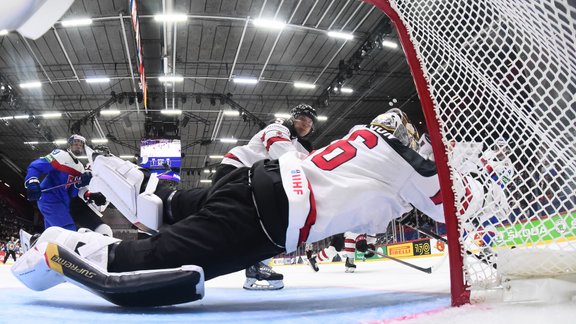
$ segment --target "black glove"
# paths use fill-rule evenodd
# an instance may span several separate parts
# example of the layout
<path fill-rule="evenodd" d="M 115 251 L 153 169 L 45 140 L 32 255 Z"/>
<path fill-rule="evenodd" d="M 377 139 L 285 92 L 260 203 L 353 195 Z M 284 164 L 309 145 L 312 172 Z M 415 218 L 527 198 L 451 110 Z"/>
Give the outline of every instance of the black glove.
<path fill-rule="evenodd" d="M 26 181 L 25 186 L 27 190 L 27 197 L 28 201 L 36 201 L 40 199 L 41 195 L 40 181 L 36 178 L 33 177 Z"/>
<path fill-rule="evenodd" d="M 84 172 L 80 177 L 80 183 L 77 184 L 77 188 L 88 186 L 92 177 L 92 173 L 90 172 Z"/>
<path fill-rule="evenodd" d="M 356 239 L 356 245 L 355 243 L 356 250 L 362 252 L 366 252 L 368 248 L 368 246 L 365 235 L 359 235 Z"/>
<path fill-rule="evenodd" d="M 364 255 L 365 258 L 370 258 L 374 256 L 375 255 L 374 252 L 370 252 L 376 250 L 376 248 L 374 244 L 367 244 L 367 250 Z"/>
<path fill-rule="evenodd" d="M 98 192 L 92 193 L 88 191 L 84 194 L 84 199 L 89 203 L 93 203 L 98 206 L 102 206 L 102 205 L 106 204 L 106 200 L 105 196 L 101 193 Z"/>

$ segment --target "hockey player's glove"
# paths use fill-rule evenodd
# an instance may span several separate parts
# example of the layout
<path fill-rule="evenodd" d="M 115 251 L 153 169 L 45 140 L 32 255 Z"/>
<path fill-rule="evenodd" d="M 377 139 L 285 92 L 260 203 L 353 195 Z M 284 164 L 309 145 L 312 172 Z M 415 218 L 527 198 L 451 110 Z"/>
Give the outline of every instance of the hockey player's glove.
<path fill-rule="evenodd" d="M 77 189 L 78 188 L 84 187 L 89 185 L 90 181 L 92 178 L 92 173 L 90 172 L 84 172 L 80 177 L 80 181 L 77 185 Z"/>
<path fill-rule="evenodd" d="M 365 258 L 370 258 L 374 256 L 375 255 L 373 251 L 377 250 L 374 244 L 367 244 L 367 250 L 364 255 Z"/>
<path fill-rule="evenodd" d="M 93 203 L 98 206 L 101 206 L 106 204 L 106 197 L 101 193 L 97 192 L 93 193 L 88 191 L 84 194 L 84 197 L 85 201 L 89 203 Z"/>
<path fill-rule="evenodd" d="M 28 201 L 36 201 L 40 199 L 41 193 L 40 182 L 37 178 L 33 177 L 32 176 L 25 184 L 25 186 L 27 190 L 27 197 Z"/>
<path fill-rule="evenodd" d="M 355 243 L 356 250 L 360 251 L 361 252 L 367 252 L 368 246 L 366 238 L 366 236 L 362 234 L 363 235 L 359 235 L 356 239 L 356 245 Z"/>

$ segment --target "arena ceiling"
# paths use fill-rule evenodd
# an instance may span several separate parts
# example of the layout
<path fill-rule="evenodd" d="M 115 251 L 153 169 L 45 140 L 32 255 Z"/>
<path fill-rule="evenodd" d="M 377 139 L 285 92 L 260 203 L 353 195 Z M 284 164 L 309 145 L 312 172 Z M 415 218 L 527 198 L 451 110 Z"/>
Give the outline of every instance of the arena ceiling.
<path fill-rule="evenodd" d="M 225 154 L 233 145 L 243 144 L 277 113 L 286 113 L 297 103 L 311 103 L 326 120 L 319 122 L 311 139 L 315 146 L 322 146 L 343 135 L 352 125 L 366 123 L 393 105 L 407 111 L 420 130 L 424 128 L 419 100 L 402 50 L 393 27 L 384 13 L 370 4 L 351 0 L 261 0 L 137 1 L 144 72 L 147 85 L 147 108 L 140 88 L 137 43 L 127 0 L 76 0 L 61 20 L 38 40 L 25 39 L 16 32 L 0 36 L 0 160 L 9 168 L 23 174 L 31 161 L 62 145 L 54 144 L 55 140 L 66 139 L 72 131 L 79 132 L 90 140 L 105 137 L 113 154 L 131 156 L 139 153 L 140 140 L 151 136 L 178 137 L 182 140 L 182 187 L 197 186 L 210 175 L 201 171 L 206 167 L 214 166 L 220 161 L 209 156 Z M 153 16 L 158 14 L 185 14 L 185 20 L 178 22 L 159 22 Z M 286 22 L 283 29 L 266 28 L 255 25 L 262 19 Z M 92 18 L 91 25 L 66 27 L 61 22 L 80 18 Z M 347 40 L 328 36 L 330 31 L 352 34 L 354 38 Z M 180 77 L 182 81 L 165 83 L 159 78 L 172 75 Z M 239 78 L 251 78 L 258 81 L 255 85 L 238 83 Z M 164 115 L 161 110 L 181 109 L 181 115 Z M 296 88 L 295 81 L 313 84 L 314 88 Z M 238 144 L 221 143 L 220 138 L 237 138 Z M 109 78 L 105 83 L 88 83 L 94 78 Z M 104 115 L 103 110 L 118 109 L 118 115 Z M 40 82 L 40 87 L 21 87 L 31 81 Z M 240 116 L 227 116 L 224 111 L 236 110 Z M 383 46 L 383 41 L 398 44 L 397 48 Z M 61 117 L 42 116 L 53 112 L 61 112 Z M 340 88 L 352 89 L 352 93 L 344 93 Z"/>

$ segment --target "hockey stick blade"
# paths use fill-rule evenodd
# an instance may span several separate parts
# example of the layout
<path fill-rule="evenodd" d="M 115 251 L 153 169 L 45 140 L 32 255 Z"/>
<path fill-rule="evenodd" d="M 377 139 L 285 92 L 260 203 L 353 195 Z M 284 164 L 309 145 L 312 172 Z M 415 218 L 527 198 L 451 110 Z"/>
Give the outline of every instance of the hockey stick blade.
<path fill-rule="evenodd" d="M 410 224 L 403 224 L 403 225 L 411 228 L 429 237 L 443 242 L 448 245 L 448 240 L 438 234 L 433 232 L 426 229 L 419 228 Z M 497 269 L 497 264 L 488 261 L 487 258 L 481 255 L 476 254 L 473 252 L 468 250 L 464 250 L 466 254 L 475 258 L 487 265 L 491 266 L 496 269 Z"/>
<path fill-rule="evenodd" d="M 432 268 L 430 267 L 426 268 L 420 267 L 411 263 L 392 257 L 377 251 L 370 249 L 367 250 L 367 251 L 388 259 L 392 260 L 417 270 L 430 274 L 432 273 Z"/>

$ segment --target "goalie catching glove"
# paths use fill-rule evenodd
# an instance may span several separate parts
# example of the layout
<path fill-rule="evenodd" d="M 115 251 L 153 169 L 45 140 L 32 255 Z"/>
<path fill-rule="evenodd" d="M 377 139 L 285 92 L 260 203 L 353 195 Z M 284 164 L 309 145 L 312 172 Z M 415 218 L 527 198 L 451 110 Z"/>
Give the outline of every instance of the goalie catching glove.
<path fill-rule="evenodd" d="M 100 296 L 116 305 L 137 307 L 171 305 L 193 301 L 203 298 L 204 292 L 204 276 L 202 268 L 190 264 L 179 268 L 136 271 L 132 272 L 110 273 L 106 270 L 108 262 L 108 251 L 110 246 L 119 242 L 118 239 L 107 237 L 94 232 L 80 233 L 50 226 L 40 237 L 34 246 L 19 259 L 11 269 L 16 278 L 29 288 L 38 291 L 44 290 L 65 282 L 69 282 Z"/>

